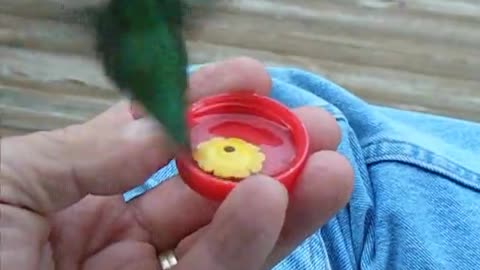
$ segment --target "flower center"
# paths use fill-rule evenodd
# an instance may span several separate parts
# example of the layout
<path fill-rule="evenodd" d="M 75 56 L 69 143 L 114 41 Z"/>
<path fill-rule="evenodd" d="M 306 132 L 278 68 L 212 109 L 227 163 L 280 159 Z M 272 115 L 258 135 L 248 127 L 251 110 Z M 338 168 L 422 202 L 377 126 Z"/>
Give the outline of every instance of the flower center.
<path fill-rule="evenodd" d="M 241 139 L 235 138 L 226 139 L 222 137 L 216 137 L 198 144 L 193 154 L 193 158 L 203 171 L 225 179 L 242 179 L 262 170 L 263 164 L 266 158 L 265 154 L 262 153 L 260 147 L 249 143 Z"/>
<path fill-rule="evenodd" d="M 225 146 L 224 149 L 225 152 L 230 153 L 234 152 L 236 149 L 232 146 Z"/>

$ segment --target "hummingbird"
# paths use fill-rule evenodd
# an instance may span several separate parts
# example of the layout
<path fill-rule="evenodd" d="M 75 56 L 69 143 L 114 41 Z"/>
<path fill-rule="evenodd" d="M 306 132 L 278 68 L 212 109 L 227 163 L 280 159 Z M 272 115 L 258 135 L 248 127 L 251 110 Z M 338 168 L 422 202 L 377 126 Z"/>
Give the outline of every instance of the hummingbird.
<path fill-rule="evenodd" d="M 121 92 L 143 105 L 147 112 L 160 123 L 170 137 L 178 144 L 184 146 L 189 145 L 189 137 L 185 118 L 187 106 L 186 95 L 188 84 L 188 56 L 185 39 L 183 35 L 184 18 L 187 11 L 187 6 L 184 2 L 176 0 L 111 0 L 98 12 L 95 22 L 96 51 L 107 76 Z"/>

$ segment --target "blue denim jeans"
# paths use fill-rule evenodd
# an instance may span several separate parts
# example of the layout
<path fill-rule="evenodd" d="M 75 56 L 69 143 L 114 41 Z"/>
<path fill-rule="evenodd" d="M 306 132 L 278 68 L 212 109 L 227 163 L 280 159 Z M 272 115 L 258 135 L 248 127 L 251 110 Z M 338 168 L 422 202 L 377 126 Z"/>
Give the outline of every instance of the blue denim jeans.
<path fill-rule="evenodd" d="M 276 266 L 274 270 L 293 269 L 304 269 L 308 270 L 329 269 L 480 269 L 480 158 L 480 124 L 448 118 L 370 105 L 337 85 L 317 75 L 293 68 L 269 68 L 273 81 L 272 97 L 292 108 L 307 105 L 321 106 L 335 117 L 342 130 L 342 139 L 337 151 L 349 159 L 355 174 L 353 194 L 347 206 L 339 211 L 326 225 L 322 227 L 286 258 Z M 127 201 L 139 196 L 177 173 L 175 166 L 171 163 L 151 177 L 144 184 L 129 191 L 124 196 Z"/>

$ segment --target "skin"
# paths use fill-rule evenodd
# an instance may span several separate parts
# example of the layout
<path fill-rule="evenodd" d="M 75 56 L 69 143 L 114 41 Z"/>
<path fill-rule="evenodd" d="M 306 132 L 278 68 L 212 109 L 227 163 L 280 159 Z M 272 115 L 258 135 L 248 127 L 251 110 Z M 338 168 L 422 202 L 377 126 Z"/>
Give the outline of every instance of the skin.
<path fill-rule="evenodd" d="M 294 193 L 289 197 L 282 185 L 266 176 L 252 177 L 242 182 L 223 203 L 209 202 L 188 188 L 177 176 L 130 203 L 124 203 L 121 196 L 123 192 L 141 183 L 172 157 L 172 151 L 161 128 L 147 117 L 139 106 L 121 102 L 88 122 L 58 130 L 1 139 L 0 240 L 0 269 L 85 270 L 133 269 L 160 270 L 157 253 L 174 248 L 180 262 L 174 270 L 193 269 L 269 269 L 286 256 L 307 237 L 319 228 L 347 203 L 352 190 L 353 172 L 347 160 L 335 151 L 340 139 L 340 131 L 334 119 L 322 109 L 305 107 L 293 110 L 307 126 L 312 142 L 310 158 Z M 209 95 L 236 89 L 255 89 L 262 94 L 267 94 L 272 83 L 263 65 L 249 58 L 234 58 L 207 66 L 190 76 L 188 95 L 190 102 Z"/>

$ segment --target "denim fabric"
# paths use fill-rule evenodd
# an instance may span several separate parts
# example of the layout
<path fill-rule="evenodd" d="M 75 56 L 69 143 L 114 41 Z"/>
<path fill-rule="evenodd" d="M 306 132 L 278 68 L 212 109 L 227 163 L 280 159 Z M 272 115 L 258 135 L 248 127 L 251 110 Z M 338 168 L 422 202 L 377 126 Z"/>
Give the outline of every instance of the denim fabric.
<path fill-rule="evenodd" d="M 381 107 L 368 104 L 339 86 L 317 75 L 293 68 L 269 68 L 273 81 L 272 97 L 292 108 L 307 105 L 319 106 L 330 112 L 336 119 L 342 130 L 342 139 L 338 151 L 349 159 L 354 169 L 355 176 L 354 189 L 350 202 L 327 223 L 286 258 L 276 266 L 275 270 L 300 269 L 480 269 L 480 161 L 476 154 L 480 153 L 480 124 L 442 117 Z M 149 179 L 143 185 L 125 193 L 125 200 L 130 200 L 142 194 L 177 173 L 173 162 Z"/>

